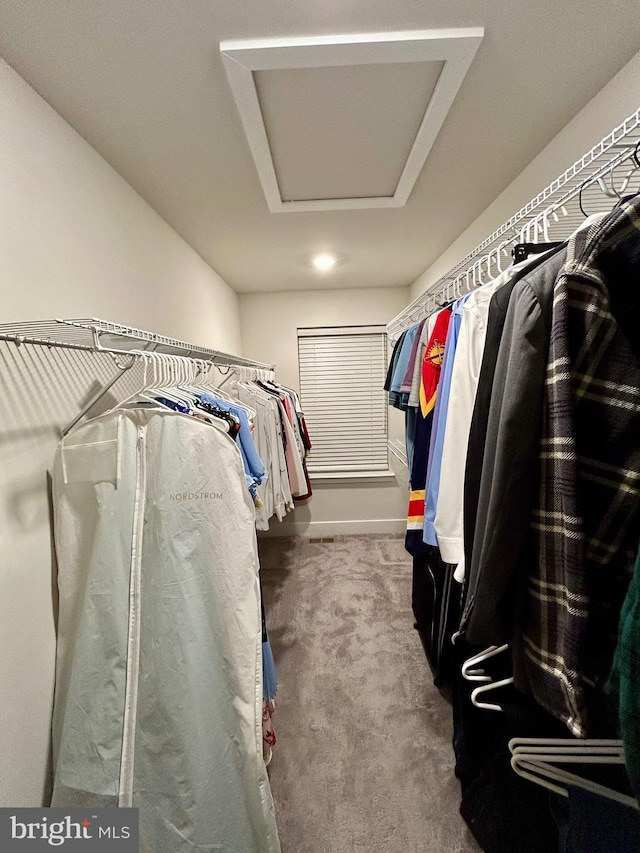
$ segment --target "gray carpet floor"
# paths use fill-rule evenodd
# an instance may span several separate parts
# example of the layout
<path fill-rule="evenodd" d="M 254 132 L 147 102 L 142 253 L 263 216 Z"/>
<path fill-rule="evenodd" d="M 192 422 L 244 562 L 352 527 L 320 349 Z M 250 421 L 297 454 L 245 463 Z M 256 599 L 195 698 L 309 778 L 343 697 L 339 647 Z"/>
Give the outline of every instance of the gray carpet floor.
<path fill-rule="evenodd" d="M 336 537 L 332 543 L 303 539 L 261 539 L 260 546 L 265 607 L 279 681 L 274 723 L 278 740 L 269 769 L 283 853 L 473 853 L 479 849 L 458 813 L 459 785 L 453 773 L 451 708 L 433 685 L 411 614 L 411 563 L 400 538 Z"/>

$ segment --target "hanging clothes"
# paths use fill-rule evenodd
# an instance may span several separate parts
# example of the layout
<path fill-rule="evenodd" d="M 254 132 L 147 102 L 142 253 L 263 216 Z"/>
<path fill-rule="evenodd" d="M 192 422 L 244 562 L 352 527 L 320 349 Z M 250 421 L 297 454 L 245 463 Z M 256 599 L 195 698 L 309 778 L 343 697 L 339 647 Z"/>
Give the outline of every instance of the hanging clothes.
<path fill-rule="evenodd" d="M 405 548 L 413 557 L 412 582 L 412 608 L 415 619 L 414 627 L 418 632 L 436 684 L 445 683 L 450 675 L 448 663 L 453 651 L 446 639 L 454 628 L 455 611 L 451 608 L 452 600 L 453 568 L 443 564 L 437 550 L 425 544 L 422 537 L 428 452 L 435 405 L 451 312 L 444 308 L 423 326 L 421 337 L 427 328 L 432 331 L 424 348 L 418 347 L 417 353 L 423 352 L 420 368 L 420 383 L 415 414 L 410 473 L 410 489 Z"/>
<path fill-rule="evenodd" d="M 526 546 L 529 536 L 538 466 L 538 450 L 545 368 L 551 324 L 550 319 L 554 283 L 565 261 L 565 251 L 559 251 L 516 281 L 513 287 L 499 289 L 490 303 L 504 308 L 503 320 L 493 337 L 486 340 L 475 408 L 471 425 L 466 466 L 467 503 L 464 509 L 466 526 L 477 532 L 470 551 L 471 559 L 466 561 L 465 602 L 461 625 L 470 643 L 480 645 L 500 644 L 514 640 L 518 584 L 514 580 L 526 561 Z"/>
<path fill-rule="evenodd" d="M 621 607 L 628 588 L 639 536 L 640 502 L 640 356 L 632 347 L 616 318 L 637 301 L 637 288 L 630 289 L 625 300 L 609 295 L 626 284 L 621 271 L 637 280 L 640 251 L 640 196 L 619 206 L 602 221 L 577 232 L 569 241 L 566 264 L 555 285 L 540 446 L 540 487 L 534 513 L 537 558 L 527 587 L 524 636 L 527 684 L 542 706 L 561 717 L 575 734 L 584 735 L 590 730 L 585 682 L 601 690 L 611 668 Z M 615 262 L 616 278 L 609 276 Z"/>
<path fill-rule="evenodd" d="M 529 261 L 510 267 L 490 282 L 472 292 L 462 306 L 462 316 L 455 358 L 452 370 L 446 426 L 442 450 L 442 470 L 446 473 L 440 479 L 434 524 L 439 548 L 443 561 L 457 566 L 456 577 L 460 583 L 464 577 L 463 512 L 464 472 L 472 415 L 485 345 L 489 308 L 493 295 L 519 273 L 531 266 Z"/>
<path fill-rule="evenodd" d="M 304 446 L 301 435 L 297 430 L 294 409 L 290 399 L 284 391 L 275 387 L 270 387 L 259 383 L 262 388 L 273 395 L 278 404 L 282 429 L 286 463 L 291 493 L 293 498 L 307 495 L 309 490 L 305 468 L 303 464 L 304 454 Z"/>
<path fill-rule="evenodd" d="M 637 722 L 640 718 L 640 550 L 635 563 L 633 578 L 622 608 L 617 644 L 612 669 L 607 688 L 608 695 L 612 696 L 619 718 L 620 734 L 624 743 L 625 761 L 630 781 L 637 800 L 640 804 L 640 727 Z"/>
<path fill-rule="evenodd" d="M 404 333 L 399 340 L 394 351 L 394 363 L 389 385 L 389 402 L 393 407 L 404 410 L 405 406 L 401 389 L 402 383 L 409 364 L 414 340 L 417 334 L 419 324 L 415 324 Z"/>
<path fill-rule="evenodd" d="M 526 302 L 522 307 L 522 318 L 518 322 L 514 316 L 513 323 L 518 327 L 524 323 L 522 330 L 511 335 L 517 340 L 519 335 L 526 341 L 533 333 L 529 328 L 535 329 L 536 323 L 544 322 L 543 304 L 545 291 L 550 291 L 565 258 L 565 254 L 553 261 L 553 257 L 563 250 L 558 249 L 548 254 L 532 258 L 529 265 L 513 275 L 506 284 L 497 290 L 490 300 L 485 340 L 472 417 L 470 425 L 464 476 L 463 521 L 464 548 L 466 573 L 473 564 L 473 546 L 477 520 L 481 530 L 487 529 L 478 506 L 487 434 L 487 428 L 498 355 L 511 295 L 522 278 L 527 277 L 528 285 L 523 285 L 530 295 L 528 309 Z M 473 582 L 465 578 L 472 591 L 468 594 L 473 596 Z M 536 272 L 544 263 L 545 271 Z M 521 447 L 523 441 L 519 438 L 516 446 Z M 536 457 L 538 449 L 533 449 L 532 457 Z M 543 276 L 545 281 L 539 281 L 537 276 Z M 531 326 L 526 326 L 529 317 Z M 547 352 L 544 346 L 541 352 Z M 543 382 L 541 377 L 538 386 Z"/>
<path fill-rule="evenodd" d="M 404 330 L 395 343 L 388 368 L 384 386 L 384 390 L 388 393 L 388 401 L 390 406 L 395 406 L 395 392 L 392 396 L 391 388 L 399 357 L 401 351 L 408 331 Z"/>
<path fill-rule="evenodd" d="M 193 853 L 193 849 L 241 850 L 245 853 L 277 853 L 280 849 L 263 754 L 261 661 L 262 633 L 254 504 L 247 489 L 240 450 L 230 436 L 200 420 L 165 408 L 116 409 L 75 428 L 59 444 L 53 468 L 55 536 L 60 602 L 56 687 L 53 718 L 53 807 L 138 806 L 143 853 Z"/>
<path fill-rule="evenodd" d="M 451 313 L 449 309 L 444 309 L 435 316 L 432 326 L 432 333 L 426 346 L 420 371 L 421 381 L 419 393 L 419 408 L 416 413 L 415 430 L 413 440 L 414 449 L 410 471 L 410 491 L 405 546 L 408 552 L 415 556 L 422 555 L 426 551 L 422 538 L 428 455 L 435 406 Z"/>
<path fill-rule="evenodd" d="M 248 485 L 250 492 L 255 499 L 257 495 L 257 488 L 265 478 L 265 466 L 258 453 L 253 437 L 247 414 L 245 409 L 230 402 L 217 397 L 210 393 L 205 392 L 196 395 L 199 400 L 217 407 L 224 411 L 229 412 L 239 420 L 238 443 L 241 453 Z"/>
<path fill-rule="evenodd" d="M 492 297 L 495 337 L 486 337 L 467 451 L 463 526 L 465 559 L 470 527 L 474 535 L 465 575 L 465 602 L 460 628 L 475 645 L 511 643 L 516 685 L 531 692 L 542 707 L 566 723 L 572 733 L 583 736 L 590 730 L 604 736 L 613 729 L 601 691 L 611 668 L 621 604 L 627 590 L 639 532 L 640 460 L 640 354 L 630 335 L 629 305 L 632 315 L 638 294 L 628 285 L 640 254 L 640 235 L 632 224 L 640 204 L 637 198 L 620 204 L 613 213 L 592 218 L 571 237 L 566 250 L 561 247 L 540 261 L 513 285 L 499 288 Z M 444 556 L 453 556 L 445 541 Z"/>
<path fill-rule="evenodd" d="M 256 445 L 265 464 L 266 471 L 265 480 L 257 485 L 257 529 L 269 530 L 269 520 L 275 515 L 280 522 L 294 506 L 294 501 L 306 501 L 313 495 L 306 462 L 312 446 L 299 398 L 295 391 L 272 381 L 243 382 L 231 379 L 224 388 L 238 400 L 254 407 L 256 411 L 256 420 L 254 434 Z M 255 465 L 251 470 L 255 473 Z"/>
<path fill-rule="evenodd" d="M 275 397 L 258 387 L 257 383 L 237 382 L 224 387 L 237 399 L 252 407 L 256 412 L 256 421 L 253 436 L 259 454 L 265 465 L 267 476 L 257 488 L 257 495 L 260 501 L 256 509 L 256 526 L 258 530 L 269 530 L 269 521 L 274 515 L 281 522 L 287 513 L 293 509 L 293 499 L 287 470 L 284 447 L 284 440 L 279 407 Z"/>
<path fill-rule="evenodd" d="M 412 408 L 418 409 L 420 406 L 420 393 L 423 380 L 423 366 L 426 352 L 431 339 L 439 311 L 429 317 L 423 326 L 420 335 L 416 355 L 409 397 L 407 401 L 407 405 Z"/>
<path fill-rule="evenodd" d="M 407 408 L 413 383 L 416 364 L 418 363 L 420 344 L 422 337 L 422 333 L 427 323 L 427 317 L 416 325 L 413 340 L 404 376 L 400 384 L 400 392 L 403 406 Z"/>
<path fill-rule="evenodd" d="M 596 838 L 629 844 L 638 825 L 638 811 L 620 809 L 579 789 L 570 791 L 570 820 L 556 808 L 552 819 L 546 791 L 532 796 L 530 783 L 514 779 L 507 744 L 510 737 L 623 737 L 628 775 L 638 799 L 640 795 L 639 682 L 640 603 L 640 357 L 638 279 L 640 268 L 640 195 L 620 199 L 612 212 L 589 217 L 564 245 L 544 244 L 549 250 L 514 267 L 455 304 L 448 330 L 426 463 L 414 444 L 409 522 L 417 520 L 417 488 L 424 488 L 424 552 L 407 531 L 406 544 L 414 557 L 412 603 L 418 631 L 437 682 L 452 681 L 456 767 L 463 788 L 462 814 L 484 850 L 496 852 L 551 850 Z M 490 681 L 501 716 L 470 694 L 475 686 L 462 677 L 461 666 L 477 653 L 475 680 Z M 396 359 L 395 377 L 413 334 L 410 352 L 418 351 L 427 323 L 408 330 Z M 409 364 L 393 405 L 408 405 L 411 400 Z M 445 582 L 454 565 L 462 588 L 461 600 Z M 589 812 L 606 814 L 607 830 L 596 834 Z M 624 774 L 619 766 L 614 787 L 629 796 Z M 450 667 L 443 650 L 455 649 Z M 428 407 L 423 382 L 421 414 Z"/>
<path fill-rule="evenodd" d="M 434 420 L 430 441 L 426 488 L 423 533 L 423 541 L 430 545 L 437 545 L 437 538 L 434 524 L 437 506 L 439 485 L 442 474 L 442 449 L 445 435 L 450 386 L 464 303 L 468 298 L 468 294 L 456 301 L 452 309 L 443 358 L 441 377 L 434 412 Z"/>
<path fill-rule="evenodd" d="M 281 385 L 277 385 L 280 391 L 289 398 L 292 409 L 290 416 L 291 421 L 296 431 L 296 439 L 302 465 L 306 488 L 298 494 L 294 495 L 295 502 L 307 501 L 312 495 L 312 489 L 309 474 L 307 469 L 306 460 L 312 449 L 312 445 L 308 431 L 304 415 L 298 395 L 295 390 Z"/>

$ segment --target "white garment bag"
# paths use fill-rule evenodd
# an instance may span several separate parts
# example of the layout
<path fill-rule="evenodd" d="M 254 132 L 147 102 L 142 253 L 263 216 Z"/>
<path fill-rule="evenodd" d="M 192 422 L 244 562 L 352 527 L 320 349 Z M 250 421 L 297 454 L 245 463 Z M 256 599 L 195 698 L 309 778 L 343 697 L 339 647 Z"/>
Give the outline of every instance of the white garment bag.
<path fill-rule="evenodd" d="M 140 810 L 141 852 L 161 853 L 280 853 L 268 778 L 262 755 L 262 641 L 254 506 L 247 489 L 239 448 L 227 434 L 200 420 L 167 409 L 135 408 L 114 410 L 76 428 L 59 444 L 54 465 L 55 538 L 59 575 L 60 604 L 57 676 L 53 724 L 54 758 L 53 806 L 137 806 Z"/>

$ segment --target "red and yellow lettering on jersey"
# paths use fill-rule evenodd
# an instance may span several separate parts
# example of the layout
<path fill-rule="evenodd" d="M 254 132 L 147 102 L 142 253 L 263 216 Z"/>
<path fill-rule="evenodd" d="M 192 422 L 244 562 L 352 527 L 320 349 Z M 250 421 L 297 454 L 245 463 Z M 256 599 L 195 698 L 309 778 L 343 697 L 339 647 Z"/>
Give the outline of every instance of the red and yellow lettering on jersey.
<path fill-rule="evenodd" d="M 445 343 L 451 314 L 449 310 L 443 309 L 438 315 L 431 335 L 426 347 L 425 354 L 422 365 L 420 389 L 420 405 L 423 418 L 434 409 L 445 348 Z"/>

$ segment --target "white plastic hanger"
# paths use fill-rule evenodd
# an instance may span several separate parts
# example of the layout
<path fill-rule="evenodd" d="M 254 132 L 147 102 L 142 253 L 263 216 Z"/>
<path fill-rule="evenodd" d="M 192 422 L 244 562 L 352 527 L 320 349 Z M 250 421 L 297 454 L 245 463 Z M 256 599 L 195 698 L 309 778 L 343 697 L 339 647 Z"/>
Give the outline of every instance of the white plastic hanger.
<path fill-rule="evenodd" d="M 469 681 L 485 682 L 481 686 L 474 689 L 471 694 L 471 700 L 474 706 L 486 710 L 503 711 L 502 707 L 495 703 L 484 702 L 481 698 L 485 693 L 513 683 L 514 679 L 510 677 L 493 682 L 484 669 L 478 667 L 481 663 L 503 653 L 509 649 L 508 643 L 500 646 L 491 646 L 479 653 L 466 660 L 462 667 L 462 676 Z"/>
<path fill-rule="evenodd" d="M 180 360 L 185 357 L 156 353 L 151 354 L 159 360 L 162 376 L 162 383 L 157 390 L 158 395 L 178 404 L 182 405 L 190 409 L 193 407 L 193 397 L 188 397 L 179 389 L 179 376 L 181 367 Z"/>
<path fill-rule="evenodd" d="M 484 661 L 489 659 L 508 650 L 508 643 L 500 646 L 493 645 L 466 660 L 462 666 L 462 674 L 465 679 L 471 681 L 477 681 L 490 682 L 492 678 L 488 677 L 483 669 L 477 669 L 478 665 Z"/>
<path fill-rule="evenodd" d="M 509 677 L 498 681 L 483 685 L 474 689 L 471 694 L 471 700 L 473 705 L 481 709 L 497 711 L 503 711 L 503 707 L 495 703 L 484 702 L 478 697 L 499 688 L 510 685 L 514 683 L 514 677 Z"/>
<path fill-rule="evenodd" d="M 622 741 L 605 739 L 584 739 L 578 740 L 542 738 L 513 738 L 509 743 L 509 748 L 512 754 L 511 765 L 518 775 L 563 796 L 570 795 L 565 785 L 572 785 L 623 804 L 637 810 L 640 808 L 634 798 L 608 787 L 592 781 L 555 765 L 560 764 L 586 765 L 593 764 L 624 765 L 624 749 Z"/>
<path fill-rule="evenodd" d="M 540 738 L 522 738 L 514 737 L 509 742 L 509 749 L 513 755 L 521 754 L 536 755 L 562 754 L 563 753 L 571 755 L 609 754 L 624 758 L 624 746 L 622 740 L 606 739 Z"/>
<path fill-rule="evenodd" d="M 138 350 L 131 350 L 131 354 L 142 360 L 142 388 L 136 391 L 128 397 L 118 403 L 113 409 L 129 407 L 138 402 L 143 402 L 150 403 L 157 409 L 167 408 L 155 398 L 153 389 L 157 383 L 158 363 L 154 353 Z"/>

